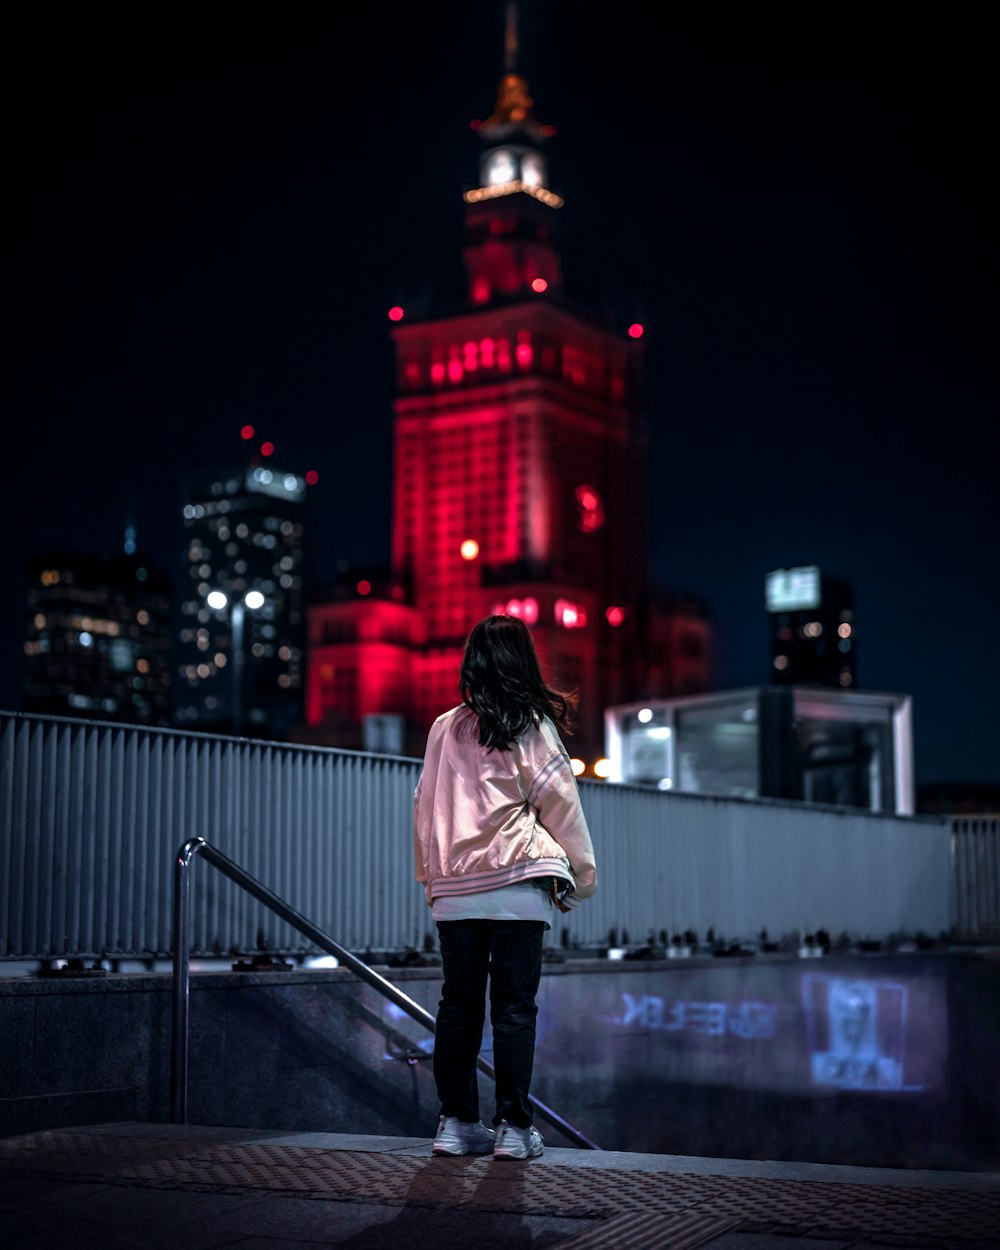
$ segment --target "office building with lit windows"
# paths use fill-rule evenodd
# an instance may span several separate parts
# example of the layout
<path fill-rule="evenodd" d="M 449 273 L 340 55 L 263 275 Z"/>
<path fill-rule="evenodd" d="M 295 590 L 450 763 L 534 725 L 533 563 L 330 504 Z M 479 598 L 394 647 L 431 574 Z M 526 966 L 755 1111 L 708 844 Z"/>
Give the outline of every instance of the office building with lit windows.
<path fill-rule="evenodd" d="M 178 727 L 280 739 L 302 718 L 305 536 L 307 527 L 307 487 L 305 475 L 255 461 L 223 470 L 188 474 L 182 484 L 180 507 L 180 567 L 175 602 L 173 664 L 174 722 Z"/>
<path fill-rule="evenodd" d="M 514 70 L 515 40 L 508 31 L 507 62 L 493 114 L 476 127 L 481 145 L 478 182 L 465 193 L 464 262 L 467 282 L 464 308 L 441 316 L 414 317 L 401 307 L 390 311 L 396 361 L 391 572 L 381 589 L 366 580 L 310 606 L 307 723 L 310 739 L 345 746 L 362 746 L 359 725 L 396 716 L 400 749 L 419 755 L 432 719 L 458 701 L 457 675 L 464 639 L 477 619 L 499 611 L 520 617 L 531 629 L 550 682 L 580 692 L 577 732 L 567 746 L 588 764 L 603 754 L 603 708 L 633 697 L 704 691 L 709 685 L 710 631 L 704 606 L 684 599 L 656 597 L 648 586 L 642 326 L 608 326 L 567 299 L 555 230 L 564 201 L 550 189 L 545 149 L 553 129 L 537 122 L 525 79 Z"/>
<path fill-rule="evenodd" d="M 778 685 L 811 684 L 848 689 L 857 684 L 857 642 L 852 588 L 845 580 L 827 575 L 816 564 L 770 571 L 765 577 L 765 599 L 770 625 L 772 664 L 771 683 Z"/>
<path fill-rule="evenodd" d="M 22 706 L 24 711 L 163 727 L 170 723 L 169 681 L 170 588 L 167 576 L 136 553 L 104 557 L 68 552 L 30 554 L 27 563 L 25 658 Z"/>

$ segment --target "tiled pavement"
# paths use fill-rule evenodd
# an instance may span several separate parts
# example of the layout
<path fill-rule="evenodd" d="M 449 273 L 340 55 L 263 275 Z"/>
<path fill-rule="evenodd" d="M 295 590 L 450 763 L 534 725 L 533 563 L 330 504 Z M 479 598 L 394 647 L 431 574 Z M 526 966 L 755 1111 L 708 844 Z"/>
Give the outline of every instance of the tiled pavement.
<path fill-rule="evenodd" d="M 524 1164 L 481 1158 L 431 1158 L 430 1140 L 126 1123 L 63 1129 L 0 1139 L 0 1250 L 189 1250 L 345 1247 L 372 1250 L 695 1250 L 1000 1250 L 1000 1174 L 896 1171 L 797 1163 L 775 1163 L 548 1148 L 542 1158 Z"/>

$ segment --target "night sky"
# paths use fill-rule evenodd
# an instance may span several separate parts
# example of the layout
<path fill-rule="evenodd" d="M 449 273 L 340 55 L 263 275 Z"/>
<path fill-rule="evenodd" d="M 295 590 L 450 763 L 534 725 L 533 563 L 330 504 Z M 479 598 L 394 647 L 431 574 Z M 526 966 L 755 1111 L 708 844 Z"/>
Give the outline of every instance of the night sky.
<path fill-rule="evenodd" d="M 520 57 L 540 121 L 558 127 L 548 151 L 551 187 L 566 198 L 559 220 L 568 295 L 624 328 L 638 317 L 646 326 L 651 566 L 658 586 L 706 599 L 715 625 L 715 689 L 766 684 L 771 676 L 763 577 L 772 569 L 814 563 L 855 588 L 858 689 L 913 695 L 918 783 L 1000 782 L 998 739 L 997 364 L 996 22 L 990 5 L 580 3 L 521 0 Z M 171 566 L 180 474 L 242 460 L 241 424 L 249 422 L 277 445 L 276 466 L 318 471 L 313 562 L 318 585 L 333 583 L 339 568 L 389 561 L 393 371 L 387 308 L 429 300 L 442 312 L 461 301 L 462 191 L 475 183 L 479 145 L 468 123 L 491 113 L 503 64 L 504 3 L 450 1 L 422 5 L 72 4 L 20 6 L 3 17 L 8 66 L 6 272 L 12 321 L 5 389 L 5 584 L 0 631 L 0 707 L 19 707 L 24 553 L 65 547 L 98 554 L 119 549 L 130 516 L 150 557 Z"/>

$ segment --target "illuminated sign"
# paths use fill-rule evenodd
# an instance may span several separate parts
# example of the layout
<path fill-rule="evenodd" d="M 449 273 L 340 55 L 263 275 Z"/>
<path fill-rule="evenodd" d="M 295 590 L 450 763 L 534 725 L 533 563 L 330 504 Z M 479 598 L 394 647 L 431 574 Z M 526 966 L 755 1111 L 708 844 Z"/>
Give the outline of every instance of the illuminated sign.
<path fill-rule="evenodd" d="M 809 975 L 802 978 L 802 988 L 809 1045 L 812 1084 L 859 1091 L 898 1090 L 919 1090 L 923 1085 L 904 1083 L 904 1065 L 909 994 L 906 985 L 885 980 Z"/>
<path fill-rule="evenodd" d="M 788 967 L 720 968 L 712 973 L 674 971 L 668 979 L 672 992 L 662 994 L 621 991 L 608 997 L 593 1019 L 595 1037 L 640 1034 L 657 1040 L 647 1059 L 685 1082 L 748 1086 L 792 1093 L 920 1094 L 940 1086 L 947 1049 L 947 1014 L 941 981 L 928 975 L 857 975 L 853 969 L 803 973 Z M 543 1017 L 540 1028 L 543 1039 L 553 1023 Z"/>
<path fill-rule="evenodd" d="M 776 1033 L 777 1008 L 775 1004 L 755 1001 L 740 1001 L 734 1002 L 667 999 L 657 995 L 622 993 L 623 1012 L 618 1022 L 625 1026 L 637 1024 L 645 1029 L 679 1033 L 683 1032 L 720 1036 L 730 1035 L 745 1039 L 774 1037 Z"/>
<path fill-rule="evenodd" d="M 818 566 L 805 566 L 796 568 L 775 570 L 765 576 L 765 595 L 767 611 L 771 613 L 815 609 L 821 605 L 821 578 Z"/>
<path fill-rule="evenodd" d="M 575 1053 L 581 1069 L 615 1060 L 623 1080 L 667 1081 L 824 1098 L 841 1094 L 878 1099 L 890 1094 L 918 1102 L 946 1084 L 949 1021 L 945 981 L 928 964 L 876 968 L 845 960 L 836 967 L 804 971 L 795 962 L 726 966 L 645 974 L 659 994 L 635 987 L 624 991 L 619 976 L 587 977 L 587 1011 L 572 978 L 553 978 L 539 1003 L 537 1040 L 541 1063 Z M 403 1026 L 401 1010 L 388 1003 L 383 1009 L 387 1025 L 412 1031 L 411 1047 L 429 1057 L 434 1043 L 411 1023 Z M 493 1038 L 487 1021 L 482 1050 L 491 1053 Z M 578 1049 L 578 1032 L 583 1024 L 587 1041 L 586 1055 Z"/>

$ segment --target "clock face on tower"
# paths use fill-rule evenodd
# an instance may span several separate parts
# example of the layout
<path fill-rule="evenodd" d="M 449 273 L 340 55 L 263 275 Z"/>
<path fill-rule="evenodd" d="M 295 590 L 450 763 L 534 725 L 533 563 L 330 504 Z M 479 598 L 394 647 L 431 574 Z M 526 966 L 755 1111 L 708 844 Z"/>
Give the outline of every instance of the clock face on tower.
<path fill-rule="evenodd" d="M 513 181 L 517 176 L 516 162 L 511 152 L 504 149 L 498 149 L 487 157 L 484 168 L 486 185 L 493 186 Z"/>
<path fill-rule="evenodd" d="M 545 163 L 537 153 L 529 152 L 522 157 L 521 164 L 521 179 L 526 186 L 545 186 Z"/>

